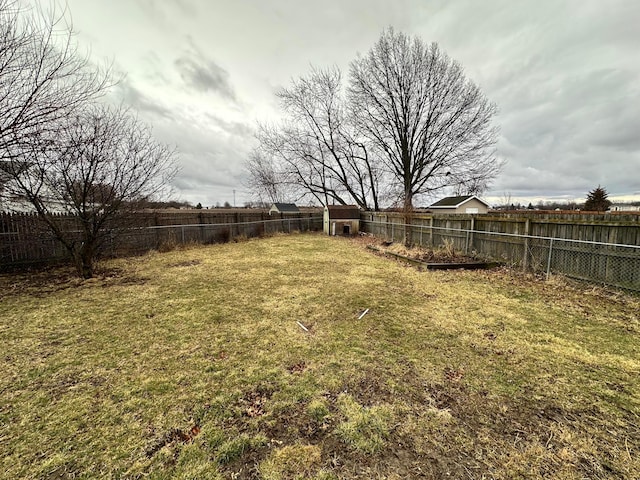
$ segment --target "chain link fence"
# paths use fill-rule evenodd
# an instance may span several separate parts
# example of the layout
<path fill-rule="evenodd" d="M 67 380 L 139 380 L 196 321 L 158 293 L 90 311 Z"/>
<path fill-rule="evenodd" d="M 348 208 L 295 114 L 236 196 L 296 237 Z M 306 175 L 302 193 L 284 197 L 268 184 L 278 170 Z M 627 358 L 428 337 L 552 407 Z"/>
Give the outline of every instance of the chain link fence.
<path fill-rule="evenodd" d="M 361 220 L 362 230 L 389 241 L 404 242 L 406 237 L 411 244 L 432 248 L 438 248 L 446 245 L 455 249 L 459 252 L 485 259 L 503 262 L 508 265 L 546 274 L 548 277 L 557 274 L 602 285 L 607 285 L 634 291 L 640 291 L 640 245 L 632 245 L 508 233 L 401 223 Z"/>
<path fill-rule="evenodd" d="M 113 257 L 144 253 L 150 250 L 169 250 L 181 244 L 205 244 L 224 243 L 242 238 L 250 238 L 282 233 L 317 231 L 322 229 L 322 216 L 317 217 L 297 217 L 255 221 L 148 226 L 107 231 L 101 248 L 103 256 Z M 9 232 L 0 232 L 0 271 L 32 265 L 61 262 L 69 260 L 69 254 L 62 244 L 46 229 L 34 223 L 25 223 L 22 227 Z"/>
<path fill-rule="evenodd" d="M 207 244 L 224 243 L 241 238 L 251 238 L 280 233 L 315 231 L 322 228 L 322 217 L 307 217 L 305 218 L 289 218 L 269 220 L 207 224 L 163 225 L 129 229 L 119 234 L 114 247 L 105 249 L 106 253 L 110 253 L 114 256 L 130 253 L 138 253 L 153 249 L 168 249 L 180 244 Z"/>

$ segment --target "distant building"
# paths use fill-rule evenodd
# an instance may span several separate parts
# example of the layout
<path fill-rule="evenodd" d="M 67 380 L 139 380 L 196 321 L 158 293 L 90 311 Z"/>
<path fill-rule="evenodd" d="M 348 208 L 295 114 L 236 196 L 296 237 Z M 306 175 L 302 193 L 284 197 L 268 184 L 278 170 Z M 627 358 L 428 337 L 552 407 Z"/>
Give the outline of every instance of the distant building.
<path fill-rule="evenodd" d="M 629 205 L 621 204 L 614 204 L 609 207 L 609 211 L 616 212 L 633 212 L 640 211 L 640 206 Z"/>
<path fill-rule="evenodd" d="M 359 230 L 360 212 L 359 208 L 355 205 L 329 205 L 324 208 L 323 229 L 325 234 L 332 235 L 353 235 L 357 234 Z"/>
<path fill-rule="evenodd" d="M 0 212 L 23 213 L 35 213 L 37 212 L 33 204 L 23 197 L 7 195 L 0 195 Z M 49 213 L 60 214 L 67 214 L 71 210 L 70 206 L 63 203 L 57 200 L 46 197 L 43 197 L 43 203 L 46 207 Z"/>
<path fill-rule="evenodd" d="M 291 203 L 273 203 L 269 211 L 269 215 L 278 214 L 296 214 L 301 213 L 299 209 L 295 204 Z"/>
<path fill-rule="evenodd" d="M 483 214 L 487 213 L 490 205 L 474 195 L 469 195 L 467 196 L 458 196 L 446 197 L 432 204 L 429 208 L 439 213 L 466 214 Z"/>

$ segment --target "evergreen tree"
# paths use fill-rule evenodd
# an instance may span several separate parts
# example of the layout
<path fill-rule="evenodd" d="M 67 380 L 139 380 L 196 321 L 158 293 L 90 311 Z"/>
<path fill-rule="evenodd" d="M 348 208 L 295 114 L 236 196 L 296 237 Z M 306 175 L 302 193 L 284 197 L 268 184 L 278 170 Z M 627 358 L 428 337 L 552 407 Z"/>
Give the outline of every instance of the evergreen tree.
<path fill-rule="evenodd" d="M 606 211 L 609 207 L 611 205 L 611 201 L 608 200 L 608 194 L 605 188 L 604 188 L 599 185 L 598 187 L 591 191 L 587 194 L 587 198 L 584 206 L 584 210 L 589 211 Z"/>

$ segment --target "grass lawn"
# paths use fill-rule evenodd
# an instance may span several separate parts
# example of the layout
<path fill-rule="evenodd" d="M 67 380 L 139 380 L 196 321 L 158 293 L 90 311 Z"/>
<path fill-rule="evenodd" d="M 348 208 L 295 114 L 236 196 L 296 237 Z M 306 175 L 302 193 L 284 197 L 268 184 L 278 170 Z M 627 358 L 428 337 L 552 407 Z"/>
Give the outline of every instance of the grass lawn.
<path fill-rule="evenodd" d="M 635 297 L 576 286 L 560 281 L 544 282 L 507 271 L 420 271 L 369 252 L 359 241 L 297 234 L 229 244 L 197 247 L 107 262 L 99 279 L 77 281 L 64 269 L 30 276 L 0 275 L 0 478 L 225 478 L 246 479 L 567 478 L 640 478 L 640 301 Z"/>

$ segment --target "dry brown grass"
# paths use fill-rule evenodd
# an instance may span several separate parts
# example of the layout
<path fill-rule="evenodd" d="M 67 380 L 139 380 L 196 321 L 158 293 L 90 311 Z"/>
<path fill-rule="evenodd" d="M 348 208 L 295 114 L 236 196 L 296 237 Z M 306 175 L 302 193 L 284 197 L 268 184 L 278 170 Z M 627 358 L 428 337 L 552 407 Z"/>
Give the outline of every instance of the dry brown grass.
<path fill-rule="evenodd" d="M 640 305 L 639 298 L 557 280 L 546 282 L 506 270 L 423 272 L 372 254 L 356 242 L 315 235 L 291 235 L 231 244 L 197 247 L 105 263 L 100 278 L 79 282 L 60 269 L 33 276 L 0 276 L 0 340 L 3 346 L 0 380 L 0 478 L 376 478 L 640 478 Z"/>

